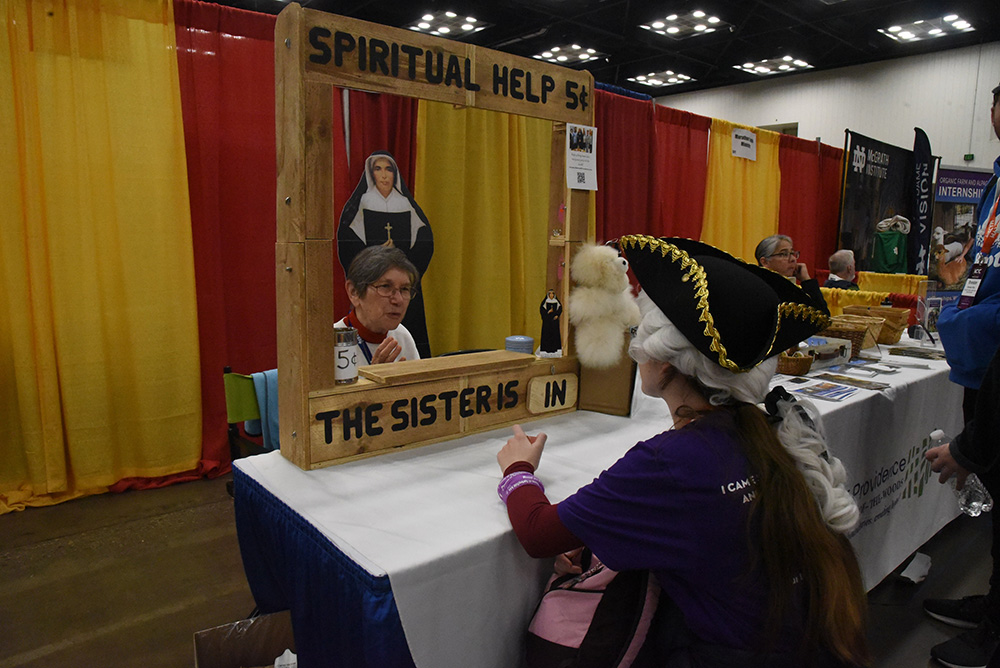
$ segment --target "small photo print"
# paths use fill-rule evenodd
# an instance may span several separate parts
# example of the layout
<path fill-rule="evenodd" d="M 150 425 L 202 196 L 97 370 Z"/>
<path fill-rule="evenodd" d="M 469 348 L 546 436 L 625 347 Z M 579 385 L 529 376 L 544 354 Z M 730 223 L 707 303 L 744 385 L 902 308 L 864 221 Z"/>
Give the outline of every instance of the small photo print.
<path fill-rule="evenodd" d="M 841 401 L 856 393 L 859 389 L 829 382 L 821 382 L 809 386 L 795 389 L 792 391 L 812 398 L 830 401 Z"/>

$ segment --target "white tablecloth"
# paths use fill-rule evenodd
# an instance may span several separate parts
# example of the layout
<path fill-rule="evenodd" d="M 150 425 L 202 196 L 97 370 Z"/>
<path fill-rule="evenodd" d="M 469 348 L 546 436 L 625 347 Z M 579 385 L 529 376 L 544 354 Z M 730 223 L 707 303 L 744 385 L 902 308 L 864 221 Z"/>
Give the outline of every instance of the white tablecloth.
<path fill-rule="evenodd" d="M 507 428 L 403 452 L 397 452 L 310 472 L 303 471 L 276 452 L 237 461 L 237 467 L 319 530 L 323 535 L 369 573 L 388 576 L 411 654 L 418 668 L 510 667 L 518 665 L 522 636 L 550 567 L 550 561 L 530 559 L 519 546 L 495 490 L 500 474 L 495 456 L 510 434 Z M 893 386 L 884 392 L 864 390 L 840 403 L 815 401 L 821 410 L 831 449 L 844 461 L 862 511 L 861 525 L 852 539 L 862 565 L 866 585 L 871 588 L 958 513 L 951 490 L 936 483 L 921 455 L 928 433 L 937 426 L 954 435 L 961 428 L 961 389 L 947 381 L 947 363 L 930 361 L 930 370 L 905 369 L 894 375 L 877 377 Z M 670 427 L 665 404 L 637 393 L 630 419 L 581 411 L 526 424 L 529 433 L 543 430 L 550 436 L 538 473 L 552 502 L 560 501 L 591 480 L 636 442 Z M 775 376 L 775 382 L 791 388 L 789 377 Z M 911 364 L 924 361 L 892 357 Z"/>

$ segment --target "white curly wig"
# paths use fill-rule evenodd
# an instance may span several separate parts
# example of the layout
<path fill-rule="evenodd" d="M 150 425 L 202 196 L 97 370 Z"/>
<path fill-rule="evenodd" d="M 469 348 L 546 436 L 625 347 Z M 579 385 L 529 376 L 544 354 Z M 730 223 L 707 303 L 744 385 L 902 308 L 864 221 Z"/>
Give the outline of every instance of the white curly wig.
<path fill-rule="evenodd" d="M 654 360 L 670 362 L 682 374 L 696 379 L 703 385 L 716 391 L 708 399 L 714 405 L 728 404 L 730 398 L 749 403 L 761 403 L 767 393 L 770 380 L 776 370 L 777 358 L 769 358 L 747 372 L 735 373 L 722 367 L 697 350 L 645 293 L 641 291 L 636 299 L 643 317 L 629 348 L 629 355 L 638 363 Z"/>
<path fill-rule="evenodd" d="M 737 402 L 756 404 L 762 403 L 769 390 L 769 384 L 777 365 L 777 357 L 768 358 L 749 371 L 736 373 L 721 367 L 696 349 L 642 290 L 637 299 L 643 318 L 629 347 L 629 354 L 638 364 L 653 360 L 668 362 L 684 375 L 694 379 L 706 388 L 709 402 L 716 406 Z M 808 401 L 779 401 L 777 405 L 780 420 L 775 434 L 795 463 L 811 491 L 828 526 L 837 533 L 847 533 L 857 524 L 859 513 L 856 501 L 846 488 L 846 471 L 840 460 L 829 453 L 816 408 Z"/>

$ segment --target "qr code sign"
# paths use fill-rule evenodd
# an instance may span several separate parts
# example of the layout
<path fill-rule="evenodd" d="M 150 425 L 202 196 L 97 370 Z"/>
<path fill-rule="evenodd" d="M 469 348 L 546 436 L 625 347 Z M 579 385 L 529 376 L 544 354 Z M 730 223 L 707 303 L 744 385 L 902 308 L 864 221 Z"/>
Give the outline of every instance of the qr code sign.
<path fill-rule="evenodd" d="M 582 184 L 586 182 L 586 176 L 585 172 L 578 172 L 580 171 L 576 172 L 576 181 L 578 184 Z"/>

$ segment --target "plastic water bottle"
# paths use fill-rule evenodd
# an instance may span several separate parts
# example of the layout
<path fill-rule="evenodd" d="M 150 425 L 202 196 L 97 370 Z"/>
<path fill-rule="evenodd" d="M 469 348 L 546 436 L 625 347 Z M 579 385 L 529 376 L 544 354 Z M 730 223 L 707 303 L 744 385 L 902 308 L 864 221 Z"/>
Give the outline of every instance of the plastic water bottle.
<path fill-rule="evenodd" d="M 973 517 L 977 517 L 984 512 L 991 512 L 993 505 L 993 500 L 989 492 L 975 474 L 969 473 L 961 490 L 956 489 L 957 477 L 953 476 L 949 478 L 949 482 L 958 499 L 960 509 L 966 514 Z M 939 429 L 930 432 L 931 448 L 950 443 L 952 439 Z"/>

